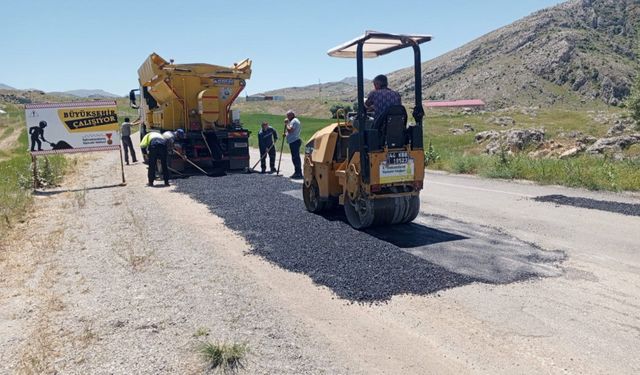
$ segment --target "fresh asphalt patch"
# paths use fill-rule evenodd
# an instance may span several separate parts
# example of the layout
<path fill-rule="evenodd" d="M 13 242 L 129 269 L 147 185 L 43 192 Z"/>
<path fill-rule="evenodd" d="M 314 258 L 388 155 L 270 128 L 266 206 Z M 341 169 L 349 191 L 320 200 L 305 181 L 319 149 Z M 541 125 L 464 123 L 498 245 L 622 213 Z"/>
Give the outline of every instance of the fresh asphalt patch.
<path fill-rule="evenodd" d="M 535 201 L 553 203 L 560 205 L 570 206 L 616 213 L 629 216 L 640 216 L 640 204 L 625 203 L 612 201 L 597 200 L 579 197 L 570 197 L 562 195 L 549 195 L 547 196 L 541 196 L 534 198 Z"/>
<path fill-rule="evenodd" d="M 224 219 L 227 227 L 240 233 L 252 247 L 254 253 L 287 270 L 308 275 L 316 284 L 328 287 L 340 297 L 351 301 L 364 302 L 386 301 L 397 294 L 429 295 L 443 290 L 476 283 L 506 284 L 540 277 L 559 276 L 562 272 L 558 264 L 565 258 L 563 253 L 543 250 L 534 245 L 523 242 L 492 228 L 463 223 L 439 216 L 423 215 L 415 223 L 357 231 L 348 225 L 341 208 L 321 216 L 307 212 L 301 199 L 301 185 L 286 178 L 266 175 L 246 175 L 238 174 L 217 178 L 197 177 L 176 181 L 176 192 L 183 193 L 208 206 L 212 213 Z"/>

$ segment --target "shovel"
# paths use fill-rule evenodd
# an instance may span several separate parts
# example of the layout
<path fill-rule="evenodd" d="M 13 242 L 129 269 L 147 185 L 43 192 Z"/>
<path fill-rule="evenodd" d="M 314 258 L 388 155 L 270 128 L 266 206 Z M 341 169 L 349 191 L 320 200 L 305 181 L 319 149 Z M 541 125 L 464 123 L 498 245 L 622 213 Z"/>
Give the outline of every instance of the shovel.
<path fill-rule="evenodd" d="M 276 176 L 280 176 L 279 171 L 280 173 L 280 169 L 281 163 L 283 150 L 286 136 L 287 125 L 286 121 L 285 124 L 284 131 L 283 133 L 281 146 L 280 153 L 277 170 L 276 175 Z"/>
<path fill-rule="evenodd" d="M 256 172 L 255 169 L 258 164 L 264 159 L 265 159 L 269 152 L 274 146 L 273 142 L 272 144 L 261 157 L 253 166 L 252 168 L 251 166 L 250 172 Z"/>

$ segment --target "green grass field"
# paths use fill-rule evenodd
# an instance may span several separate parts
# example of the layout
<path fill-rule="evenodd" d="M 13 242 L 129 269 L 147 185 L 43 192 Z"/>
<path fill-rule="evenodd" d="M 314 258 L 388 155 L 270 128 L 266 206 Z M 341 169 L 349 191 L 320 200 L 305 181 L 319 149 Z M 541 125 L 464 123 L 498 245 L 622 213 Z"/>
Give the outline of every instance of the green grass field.
<path fill-rule="evenodd" d="M 580 187 L 596 190 L 623 191 L 640 191 L 640 146 L 635 146 L 625 152 L 631 159 L 623 161 L 587 156 L 564 160 L 554 159 L 532 159 L 523 154 L 512 156 L 490 156 L 483 153 L 484 145 L 475 144 L 474 132 L 461 135 L 452 135 L 451 128 L 462 128 L 465 123 L 473 126 L 476 132 L 488 130 L 504 130 L 508 128 L 488 123 L 489 117 L 504 116 L 512 117 L 516 122 L 515 128 L 546 128 L 547 138 L 568 145 L 575 141 L 562 136 L 563 132 L 578 131 L 597 137 L 605 136 L 610 125 L 602 124 L 594 120 L 595 113 L 565 109 L 537 110 L 535 114 L 518 112 L 494 114 L 489 113 L 466 115 L 455 112 L 428 113 L 424 122 L 425 149 L 430 141 L 439 159 L 431 163 L 427 168 L 465 174 L 477 174 L 488 178 L 521 179 L 529 180 L 544 184 L 556 184 L 573 187 Z M 284 116 L 252 113 L 243 113 L 242 118 L 243 125 L 252 131 L 250 145 L 257 146 L 256 136 L 262 121 L 268 121 L 281 135 L 283 128 Z M 336 120 L 301 117 L 302 137 L 305 142 L 318 130 Z"/>
<path fill-rule="evenodd" d="M 266 121 L 278 132 L 279 138 L 284 131 L 284 122 L 285 116 L 262 114 L 243 114 L 241 118 L 244 127 L 252 132 L 250 138 L 250 145 L 253 147 L 257 147 L 257 135 L 260 130 L 262 121 Z M 306 117 L 299 117 L 302 127 L 301 136 L 304 141 L 307 141 L 318 130 L 336 121 L 335 120 L 310 118 Z M 304 147 L 302 147 L 300 152 L 303 152 Z M 284 151 L 288 151 L 286 146 Z"/>

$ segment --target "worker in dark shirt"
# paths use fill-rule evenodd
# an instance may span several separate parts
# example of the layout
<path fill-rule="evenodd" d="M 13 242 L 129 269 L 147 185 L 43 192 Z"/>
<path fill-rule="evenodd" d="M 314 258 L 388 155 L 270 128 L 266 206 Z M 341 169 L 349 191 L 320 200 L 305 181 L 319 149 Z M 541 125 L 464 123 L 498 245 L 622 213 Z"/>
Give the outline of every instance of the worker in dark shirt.
<path fill-rule="evenodd" d="M 165 186 L 169 186 L 169 172 L 167 162 L 168 153 L 167 152 L 167 141 L 159 132 L 148 132 L 143 138 L 140 143 L 140 146 L 143 154 L 148 154 L 148 186 L 153 186 L 155 178 L 158 158 L 160 160 L 162 169 Z"/>
<path fill-rule="evenodd" d="M 379 75 L 374 78 L 373 83 L 375 90 L 370 92 L 365 102 L 365 106 L 368 111 L 375 111 L 376 118 L 384 113 L 390 106 L 401 105 L 401 97 L 399 93 L 388 88 L 388 78 L 384 75 Z"/>
<path fill-rule="evenodd" d="M 266 154 L 268 153 L 270 167 L 269 174 L 275 173 L 276 169 L 275 170 L 276 149 L 274 143 L 278 138 L 277 132 L 267 123 L 269 122 L 263 121 L 261 127 L 261 129 L 258 134 L 258 139 L 261 158 L 261 173 L 266 173 Z"/>
<path fill-rule="evenodd" d="M 137 161 L 136 155 L 130 135 L 131 135 L 131 125 L 129 117 L 125 117 L 124 121 L 121 125 L 120 130 L 121 140 L 122 146 L 124 150 L 124 158 L 127 165 L 129 165 L 129 153 L 131 153 L 133 163 L 136 163 Z"/>
<path fill-rule="evenodd" d="M 47 142 L 44 136 L 44 129 L 47 125 L 47 121 L 40 121 L 38 126 L 34 126 L 29 128 L 29 132 L 31 140 L 31 151 L 36 151 L 35 149 L 36 143 L 38 147 L 37 151 L 42 151 L 42 144 L 41 140 Z"/>

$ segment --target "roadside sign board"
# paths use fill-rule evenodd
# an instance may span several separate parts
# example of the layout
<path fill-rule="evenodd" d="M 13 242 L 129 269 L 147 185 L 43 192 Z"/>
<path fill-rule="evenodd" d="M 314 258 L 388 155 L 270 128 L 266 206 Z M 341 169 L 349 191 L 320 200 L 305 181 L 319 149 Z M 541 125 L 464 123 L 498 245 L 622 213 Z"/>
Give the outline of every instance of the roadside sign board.
<path fill-rule="evenodd" d="M 33 156 L 52 154 L 118 150 L 120 146 L 119 126 L 115 101 L 93 101 L 91 102 L 49 103 L 29 104 L 25 105 L 26 124 L 28 133 L 28 150 Z"/>

